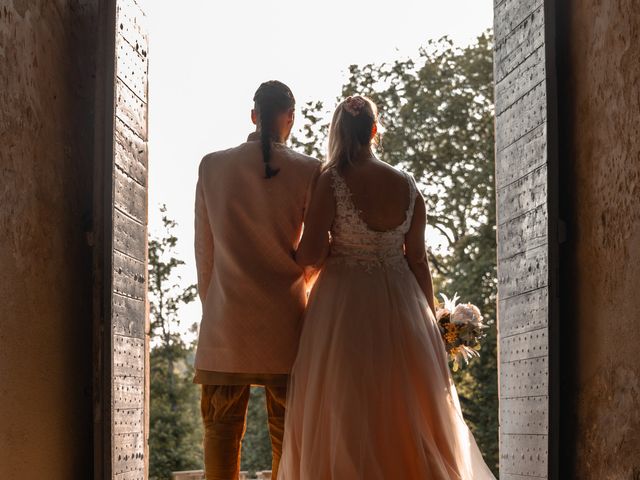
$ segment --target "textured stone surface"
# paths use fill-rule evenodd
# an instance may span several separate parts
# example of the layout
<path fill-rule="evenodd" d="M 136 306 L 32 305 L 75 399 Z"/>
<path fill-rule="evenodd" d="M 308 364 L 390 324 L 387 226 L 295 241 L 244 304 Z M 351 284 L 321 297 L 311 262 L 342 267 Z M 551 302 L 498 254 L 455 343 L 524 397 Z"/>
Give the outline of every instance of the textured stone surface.
<path fill-rule="evenodd" d="M 64 479 L 91 478 L 91 253 L 86 240 L 91 204 L 93 141 L 93 59 L 97 0 L 3 0 L 0 6 L 0 181 L 0 479 Z"/>
<path fill-rule="evenodd" d="M 640 16 L 637 0 L 570 0 L 564 30 L 568 36 L 568 64 L 564 91 L 571 94 L 566 100 L 568 112 L 571 189 L 570 208 L 572 212 L 569 252 L 571 256 L 571 309 L 574 313 L 574 331 L 566 333 L 565 340 L 575 342 L 575 384 L 577 399 L 574 403 L 576 448 L 575 477 L 582 480 L 603 480 L 634 479 L 640 477 L 640 365 L 638 358 L 640 307 Z"/>

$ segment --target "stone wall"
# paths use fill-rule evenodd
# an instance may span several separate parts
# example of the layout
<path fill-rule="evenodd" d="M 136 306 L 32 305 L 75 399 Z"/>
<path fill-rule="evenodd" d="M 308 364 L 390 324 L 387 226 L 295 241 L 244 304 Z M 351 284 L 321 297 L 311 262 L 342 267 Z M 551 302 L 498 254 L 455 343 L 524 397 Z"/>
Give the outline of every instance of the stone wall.
<path fill-rule="evenodd" d="M 0 478 L 62 480 L 91 478 L 92 457 L 91 370 L 91 252 L 85 232 L 90 229 L 92 187 L 94 71 L 97 0 L 3 0 L 0 6 L 0 223 Z"/>
<path fill-rule="evenodd" d="M 564 211 L 568 221 L 568 241 L 563 248 L 566 261 L 564 271 L 566 290 L 562 296 L 564 326 L 562 340 L 565 387 L 563 402 L 566 423 L 562 441 L 573 469 L 562 477 L 584 480 L 640 479 L 640 364 L 638 357 L 640 338 L 640 18 L 637 0 L 569 0 L 561 12 L 559 26 L 561 38 L 560 67 L 561 138 L 563 158 Z"/>

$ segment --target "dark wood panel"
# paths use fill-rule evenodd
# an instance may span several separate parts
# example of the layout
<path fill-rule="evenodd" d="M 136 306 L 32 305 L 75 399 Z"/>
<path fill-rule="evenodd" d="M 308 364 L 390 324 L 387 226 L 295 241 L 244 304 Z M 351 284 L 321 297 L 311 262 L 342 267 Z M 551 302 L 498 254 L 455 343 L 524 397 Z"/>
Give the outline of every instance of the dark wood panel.
<path fill-rule="evenodd" d="M 546 204 L 547 200 L 547 168 L 545 165 L 507 185 L 497 190 L 497 223 L 501 229 L 505 224 L 526 213 Z"/>
<path fill-rule="evenodd" d="M 502 399 L 542 396 L 548 395 L 548 356 L 522 360 L 506 363 L 499 364 L 500 377 L 499 381 L 500 397 Z"/>
<path fill-rule="evenodd" d="M 547 118 L 547 112 L 546 85 L 543 83 L 538 85 L 528 92 L 515 104 L 509 107 L 496 117 L 496 150 L 499 152 L 518 141 L 519 139 L 545 122 Z"/>
<path fill-rule="evenodd" d="M 96 330 L 99 337 L 95 346 L 99 358 L 100 382 L 96 382 L 95 462 L 94 477 L 103 480 L 145 480 L 148 476 L 148 427 L 146 422 L 148 373 L 147 359 L 148 331 L 146 298 L 147 226 L 147 99 L 148 81 L 147 38 L 144 13 L 135 0 L 107 0 L 101 4 L 101 27 L 102 35 L 97 88 L 101 95 L 96 108 L 102 114 L 95 135 L 101 147 L 96 149 L 96 192 L 96 208 L 94 213 L 102 247 L 102 289 L 104 293 L 104 303 L 100 311 L 101 323 Z"/>
<path fill-rule="evenodd" d="M 130 177 L 143 186 L 147 186 L 147 164 L 148 150 L 147 143 L 139 137 L 128 127 L 120 120 L 116 118 L 115 141 L 115 164 Z"/>
<path fill-rule="evenodd" d="M 128 256 L 118 251 L 114 251 L 113 258 L 113 292 L 118 294 L 142 301 L 144 301 L 146 294 L 146 272 L 145 263 Z M 144 318 L 136 319 L 144 326 Z"/>
<path fill-rule="evenodd" d="M 143 140 L 147 141 L 147 106 L 146 102 L 142 100 L 120 79 L 116 79 L 116 117 L 126 124 L 131 130 Z"/>
<path fill-rule="evenodd" d="M 496 24 L 494 30 L 494 36 L 496 43 L 500 42 L 510 35 L 517 27 L 528 19 L 534 11 L 538 10 L 543 4 L 543 0 L 504 0 L 495 7 L 494 17 L 501 19 Z"/>
<path fill-rule="evenodd" d="M 517 475 L 523 477 L 546 478 L 548 470 L 548 439 L 547 435 L 516 435 L 502 434 L 500 441 L 500 465 L 501 479 L 510 478 L 509 476 Z"/>
<path fill-rule="evenodd" d="M 548 247 L 544 245 L 513 256 L 498 262 L 498 281 L 500 286 L 499 295 L 499 299 L 505 299 L 531 291 L 548 285 Z"/>
<path fill-rule="evenodd" d="M 544 49 L 541 45 L 533 54 L 528 57 L 496 85 L 495 90 L 495 104 L 496 114 L 500 115 L 508 108 L 516 103 L 527 93 L 533 89 L 545 80 L 544 53 Z"/>
<path fill-rule="evenodd" d="M 496 42 L 495 46 L 494 61 L 494 79 L 497 84 L 507 75 L 530 56 L 541 46 L 544 44 L 544 16 L 543 7 L 539 7 L 524 21 L 517 26 L 513 31 L 501 40 Z M 502 21 L 501 18 L 496 18 L 495 23 L 497 30 Z"/>
<path fill-rule="evenodd" d="M 145 261 L 147 245 L 146 236 L 146 228 L 136 220 L 130 217 L 118 209 L 114 209 L 114 249 L 124 253 L 140 261 Z"/>
<path fill-rule="evenodd" d="M 506 398 L 501 400 L 500 405 L 500 431 L 504 434 L 523 434 L 544 435 L 548 434 L 548 400 L 547 396 L 538 396 L 536 397 Z"/>
<path fill-rule="evenodd" d="M 544 123 L 539 126 L 496 154 L 496 186 L 499 189 L 523 177 L 545 164 L 547 160 L 547 156 L 546 152 L 547 146 L 546 123 Z"/>
<path fill-rule="evenodd" d="M 496 210 L 497 220 L 499 372 L 500 418 L 500 480 L 532 478 L 543 479 L 552 478 L 550 456 L 550 390 L 553 384 L 550 379 L 551 358 L 550 317 L 552 300 L 549 293 L 553 264 L 551 239 L 558 208 L 551 196 L 550 178 L 556 170 L 550 163 L 551 133 L 555 112 L 549 106 L 556 93 L 550 86 L 548 37 L 550 29 L 547 18 L 549 7 L 543 0 L 495 0 L 495 40 L 494 71 L 496 114 Z"/>
<path fill-rule="evenodd" d="M 113 329 L 114 333 L 119 335 L 135 337 L 143 339 L 145 335 L 145 322 L 140 320 L 146 316 L 146 306 L 144 301 L 140 299 L 132 298 L 117 293 L 113 293 Z"/>
<path fill-rule="evenodd" d="M 498 250 L 497 254 L 499 259 L 506 259 L 515 255 L 546 244 L 548 240 L 548 234 L 547 229 L 548 225 L 547 208 L 546 203 L 534 208 L 521 215 L 516 217 L 501 225 L 497 233 L 497 242 Z"/>
<path fill-rule="evenodd" d="M 147 209 L 147 189 L 130 177 L 122 170 L 117 165 L 114 171 L 114 191 L 115 195 L 114 202 L 114 206 L 130 217 L 134 219 L 141 225 L 146 225 Z"/>
<path fill-rule="evenodd" d="M 501 341 L 507 337 L 539 329 L 548 325 L 548 289 L 545 285 L 545 287 L 519 295 L 503 299 L 499 297 L 498 304 L 498 326 Z"/>

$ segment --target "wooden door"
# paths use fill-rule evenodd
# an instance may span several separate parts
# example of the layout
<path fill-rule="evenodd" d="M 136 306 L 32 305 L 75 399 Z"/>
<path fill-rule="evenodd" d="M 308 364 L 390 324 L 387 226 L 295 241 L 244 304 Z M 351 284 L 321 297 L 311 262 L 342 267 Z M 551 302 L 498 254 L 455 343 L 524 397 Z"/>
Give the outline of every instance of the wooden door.
<path fill-rule="evenodd" d="M 149 366 L 148 355 L 147 272 L 147 105 L 148 41 L 143 10 L 137 0 L 106 0 L 101 3 L 101 37 L 98 58 L 98 77 L 96 109 L 96 154 L 94 211 L 95 273 L 94 357 L 96 377 L 94 385 L 95 479 L 145 480 L 148 475 L 148 388 Z"/>
<path fill-rule="evenodd" d="M 555 66 L 554 5 L 548 0 L 496 0 L 494 21 L 495 49 L 494 65 L 496 118 L 496 177 L 497 201 L 499 367 L 500 425 L 500 476 L 502 480 L 557 478 L 557 388 L 557 306 L 558 225 Z"/>

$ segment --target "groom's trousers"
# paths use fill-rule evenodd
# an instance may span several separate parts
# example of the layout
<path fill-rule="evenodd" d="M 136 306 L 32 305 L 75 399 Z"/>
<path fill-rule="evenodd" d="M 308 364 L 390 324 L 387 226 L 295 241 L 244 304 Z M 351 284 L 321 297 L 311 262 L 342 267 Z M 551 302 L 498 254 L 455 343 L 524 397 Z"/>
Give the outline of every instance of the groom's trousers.
<path fill-rule="evenodd" d="M 241 441 L 246 429 L 246 423 L 247 411 L 250 393 L 250 385 L 216 385 L 202 384 L 201 399 L 201 411 L 204 424 L 204 452 L 205 474 L 207 480 L 235 480 L 239 478 L 241 445 Z M 273 452 L 272 463 L 272 478 L 276 479 L 281 454 L 284 429 L 284 420 L 286 397 L 286 386 L 280 385 L 265 385 L 265 390 L 269 430 Z"/>

